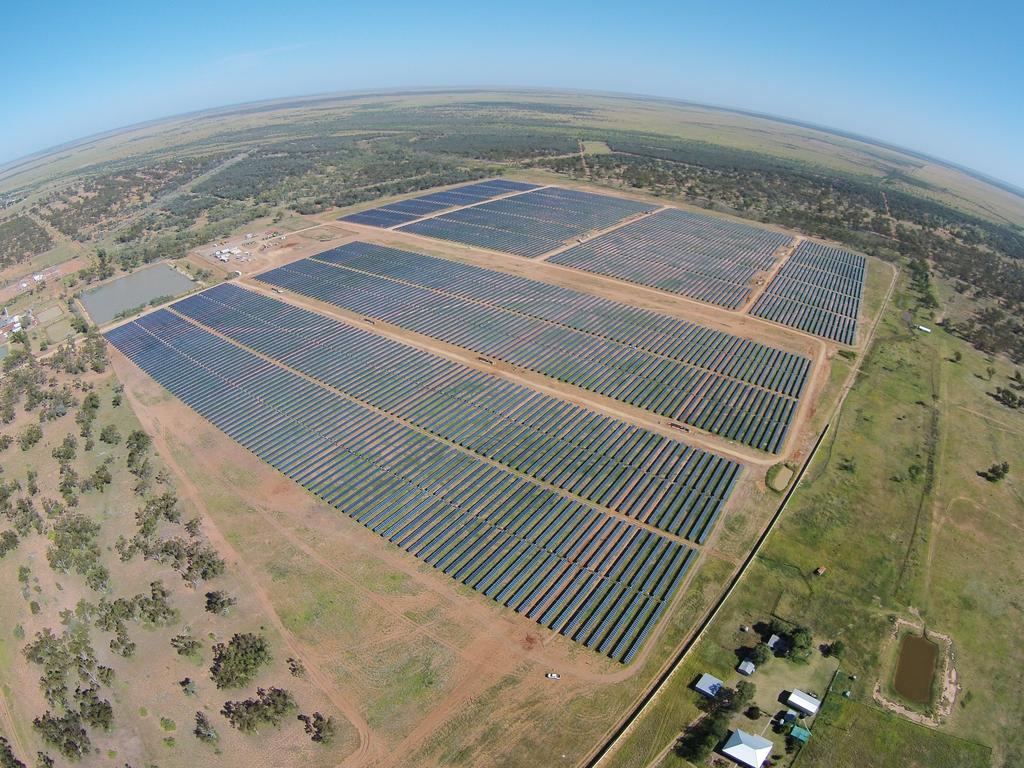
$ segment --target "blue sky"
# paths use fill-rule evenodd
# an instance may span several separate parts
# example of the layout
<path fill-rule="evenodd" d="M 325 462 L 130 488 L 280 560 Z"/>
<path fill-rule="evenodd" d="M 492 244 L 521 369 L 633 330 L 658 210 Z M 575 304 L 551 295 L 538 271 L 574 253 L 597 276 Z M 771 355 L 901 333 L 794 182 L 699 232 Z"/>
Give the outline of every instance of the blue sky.
<path fill-rule="evenodd" d="M 256 99 L 325 92 L 396 87 L 470 85 L 529 86 L 644 93 L 765 112 L 864 134 L 957 162 L 1024 187 L 1024 45 L 1024 6 L 1018 2 L 757 2 L 539 2 L 519 0 L 500 2 L 324 2 L 120 3 L 10 3 L 4 11 L 6 33 L 0 51 L 0 163 L 71 139 L 149 119 Z"/>

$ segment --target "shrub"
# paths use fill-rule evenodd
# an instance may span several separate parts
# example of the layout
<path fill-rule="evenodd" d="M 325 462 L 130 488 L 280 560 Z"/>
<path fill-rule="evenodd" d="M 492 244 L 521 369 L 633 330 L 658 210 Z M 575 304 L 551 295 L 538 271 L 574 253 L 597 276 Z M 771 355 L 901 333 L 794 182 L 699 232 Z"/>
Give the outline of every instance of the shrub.
<path fill-rule="evenodd" d="M 260 667 L 268 663 L 272 659 L 267 641 L 261 636 L 250 633 L 234 634 L 229 644 L 217 643 L 213 648 L 213 663 L 210 670 L 211 676 L 218 688 L 242 687 L 250 683 Z"/>

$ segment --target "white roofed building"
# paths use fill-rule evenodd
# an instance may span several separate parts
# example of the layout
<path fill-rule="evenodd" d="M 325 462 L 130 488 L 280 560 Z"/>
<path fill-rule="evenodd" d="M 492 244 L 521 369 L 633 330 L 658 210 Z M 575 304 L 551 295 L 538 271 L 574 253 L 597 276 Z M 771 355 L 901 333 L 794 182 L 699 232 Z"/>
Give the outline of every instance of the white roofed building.
<path fill-rule="evenodd" d="M 817 698 L 795 688 L 788 696 L 786 703 L 790 706 L 806 715 L 812 716 L 816 714 L 820 708 L 821 702 Z"/>
<path fill-rule="evenodd" d="M 772 742 L 760 736 L 736 729 L 729 737 L 722 749 L 722 753 L 736 762 L 749 768 L 760 768 L 770 755 L 774 746 Z"/>
<path fill-rule="evenodd" d="M 710 698 L 715 698 L 724 685 L 721 680 L 704 672 L 694 686 L 697 691 Z"/>

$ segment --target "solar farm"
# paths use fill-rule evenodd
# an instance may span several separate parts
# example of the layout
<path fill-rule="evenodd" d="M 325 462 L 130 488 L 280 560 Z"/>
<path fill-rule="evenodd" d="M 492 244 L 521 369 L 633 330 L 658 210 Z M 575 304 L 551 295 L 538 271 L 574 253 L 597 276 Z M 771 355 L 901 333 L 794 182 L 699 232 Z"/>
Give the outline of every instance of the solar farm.
<path fill-rule="evenodd" d="M 525 257 L 539 256 L 561 246 L 568 240 L 591 231 L 605 229 L 627 218 L 653 210 L 657 206 L 626 199 L 555 187 L 545 187 L 403 225 L 399 230 Z"/>
<path fill-rule="evenodd" d="M 436 192 L 396 202 L 342 217 L 343 221 L 383 228 L 404 224 L 427 215 L 455 207 L 474 204 L 512 193 L 535 189 L 537 185 L 500 179 L 492 179 L 486 181 L 467 185 L 450 190 Z"/>
<path fill-rule="evenodd" d="M 385 243 L 361 236 L 203 291 L 106 331 L 106 338 L 139 368 L 223 434 L 320 500 L 413 558 L 534 624 L 622 664 L 635 661 L 687 585 L 745 485 L 794 450 L 799 418 L 815 397 L 813 341 L 776 342 L 795 335 L 765 319 L 848 344 L 853 337 L 865 265 L 858 256 L 804 240 L 787 260 L 787 234 L 622 197 L 494 178 L 381 205 L 341 218 L 380 234 Z M 631 302 L 630 284 L 704 303 L 703 313 L 657 311 Z M 487 257 L 427 255 L 413 235 L 487 249 Z M 623 284 L 603 291 L 552 277 L 568 269 Z M 850 321 L 850 327 L 813 321 L 801 308 Z M 783 266 L 766 289 L 756 276 L 779 268 Z M 729 316 L 743 320 L 744 333 L 732 333 Z M 763 342 L 748 326 L 769 329 Z M 706 312 L 724 318 L 709 325 Z"/>
<path fill-rule="evenodd" d="M 384 416 L 333 389 L 310 381 L 165 309 L 108 332 L 107 339 L 163 386 L 250 451 L 328 503 L 431 566 L 542 625 L 622 662 L 631 660 L 683 581 L 695 554 L 692 547 L 527 480 L 396 419 Z M 554 404 L 513 390 L 491 393 L 511 409 L 494 417 L 505 429 L 520 432 L 544 453 L 532 458 L 537 474 L 554 473 L 569 487 L 616 504 L 630 488 L 637 494 L 631 501 L 654 499 L 659 503 L 645 510 L 633 505 L 639 518 L 660 507 L 653 520 L 669 528 L 683 528 L 702 540 L 739 469 L 735 465 L 590 413 L 570 423 Z M 360 349 L 365 334 L 237 288 L 227 287 L 179 302 L 172 308 L 191 317 L 205 318 L 249 341 L 254 333 L 283 342 L 274 351 L 301 366 L 320 369 L 346 358 L 341 370 L 323 375 L 357 390 L 366 358 L 337 356 L 342 347 L 386 365 L 406 366 L 406 380 L 373 376 L 364 395 L 403 404 L 435 425 L 437 435 L 459 435 L 472 444 L 465 425 L 475 429 L 484 456 L 490 446 L 500 448 L 494 463 L 513 465 L 523 445 L 489 441 L 472 408 L 450 408 L 446 414 L 432 401 L 436 391 L 424 376 L 433 361 L 383 343 Z M 261 335 L 258 322 L 283 323 L 304 333 L 291 337 Z M 587 448 L 620 438 L 613 455 L 596 457 Z M 542 431 L 554 421 L 575 426 L 557 435 Z M 314 331 L 326 343 L 310 346 L 301 340 Z M 438 360 L 438 376 L 461 373 Z M 474 390 L 471 374 L 455 391 Z M 667 477 L 655 472 L 668 464 Z M 520 429 L 513 413 L 527 425 Z"/>
<path fill-rule="evenodd" d="M 258 275 L 258 280 L 518 366 L 768 452 L 779 452 L 793 417 L 810 367 L 806 358 L 726 334 L 578 292 L 511 277 L 495 271 L 466 268 L 419 254 L 362 243 L 355 243 Z"/>
<path fill-rule="evenodd" d="M 752 308 L 751 314 L 852 346 L 855 340 L 866 266 L 864 257 L 846 250 L 804 240 L 800 243 L 791 259 L 785 264 Z"/>
<path fill-rule="evenodd" d="M 550 262 L 632 282 L 733 309 L 745 304 L 751 293 L 751 282 L 755 275 L 772 267 L 775 251 L 790 241 L 790 237 L 781 233 L 673 209 L 665 209 L 552 256 Z"/>

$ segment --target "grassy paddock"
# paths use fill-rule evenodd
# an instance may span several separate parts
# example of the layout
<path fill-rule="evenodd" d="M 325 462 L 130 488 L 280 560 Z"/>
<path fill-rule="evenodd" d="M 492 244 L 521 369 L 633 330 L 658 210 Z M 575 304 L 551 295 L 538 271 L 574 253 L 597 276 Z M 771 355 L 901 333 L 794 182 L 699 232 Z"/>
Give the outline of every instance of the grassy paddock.
<path fill-rule="evenodd" d="M 1006 670 L 1020 668 L 1022 619 L 1010 604 L 1023 596 L 1008 574 L 1020 572 L 1021 556 L 1008 533 L 1020 529 L 1008 510 L 1021 509 L 1021 482 L 1014 473 L 998 484 L 977 478 L 975 471 L 1021 452 L 1024 415 L 1008 411 L 987 395 L 1011 370 L 1001 365 L 989 383 L 986 360 L 978 353 L 938 329 L 929 336 L 911 331 L 900 317 L 904 308 L 914 310 L 915 298 L 901 286 L 879 329 L 880 342 L 867 353 L 861 375 L 782 521 L 703 640 L 683 664 L 677 679 L 606 764 L 618 768 L 643 767 L 697 715 L 695 694 L 685 689 L 697 674 L 706 670 L 726 680 L 736 660 L 737 626 L 766 620 L 772 612 L 810 627 L 816 645 L 841 639 L 845 646 L 842 666 L 857 675 L 850 702 L 839 702 L 799 761 L 799 766 L 986 765 L 992 747 L 998 764 L 1014 765 L 1021 748 L 1021 717 L 1016 684 Z M 880 655 L 891 630 L 890 616 L 917 612 L 936 630 L 953 635 L 957 669 L 966 692 L 941 731 L 924 728 L 874 706 L 871 697 L 872 686 L 892 673 Z M 954 350 L 962 352 L 963 363 L 947 362 Z M 828 568 L 825 576 L 811 575 L 820 564 Z M 934 476 L 929 489 L 929 462 Z"/>

